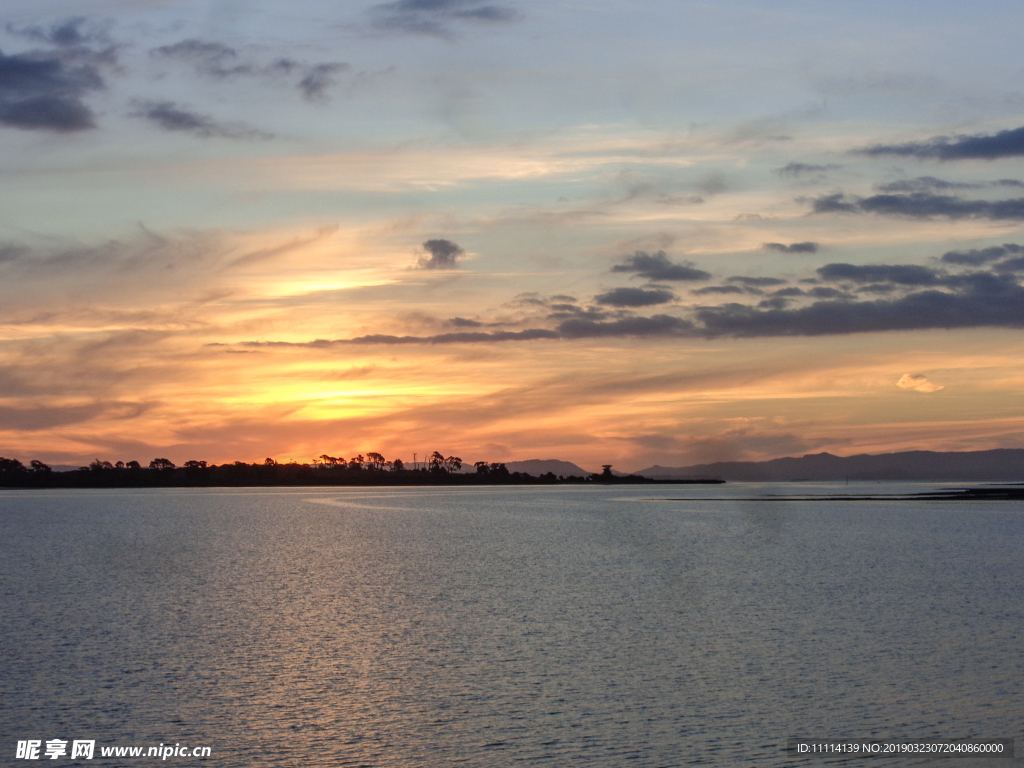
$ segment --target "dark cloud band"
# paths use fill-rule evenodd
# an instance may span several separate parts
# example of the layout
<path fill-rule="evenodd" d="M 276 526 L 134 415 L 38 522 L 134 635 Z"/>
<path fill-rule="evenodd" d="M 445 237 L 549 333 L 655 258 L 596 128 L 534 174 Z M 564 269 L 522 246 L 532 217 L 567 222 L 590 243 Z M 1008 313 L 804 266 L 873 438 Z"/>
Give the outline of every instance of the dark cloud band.
<path fill-rule="evenodd" d="M 1024 198 L 997 201 L 983 200 L 971 200 L 951 195 L 938 195 L 922 192 L 906 194 L 882 194 L 864 198 L 839 194 L 822 196 L 813 200 L 813 213 L 834 213 L 873 214 L 924 219 L 935 217 L 955 219 L 1024 220 Z"/>
<path fill-rule="evenodd" d="M 635 273 L 650 280 L 659 281 L 698 281 L 710 279 L 710 273 L 696 268 L 691 264 L 687 263 L 679 264 L 671 262 L 664 250 L 650 254 L 643 251 L 636 251 L 634 255 L 627 258 L 625 262 L 612 267 L 612 272 Z"/>
<path fill-rule="evenodd" d="M 1024 155 L 1024 126 L 991 134 L 961 135 L 952 137 L 944 136 L 934 137 L 926 141 L 887 145 L 880 144 L 855 151 L 859 154 L 871 156 L 889 155 L 927 159 L 949 160 L 968 159 L 983 159 L 987 160 Z"/>
<path fill-rule="evenodd" d="M 635 307 L 650 306 L 667 303 L 675 299 L 675 295 L 672 291 L 661 289 L 646 289 L 623 287 L 595 296 L 594 301 L 601 305 L 617 307 Z"/>
<path fill-rule="evenodd" d="M 581 307 L 572 296 L 519 295 L 512 306 L 550 310 L 543 322 L 550 325 L 515 331 L 483 331 L 481 321 L 455 318 L 447 322 L 461 331 L 423 336 L 371 335 L 348 339 L 315 341 L 297 344 L 306 347 L 331 347 L 337 345 L 433 345 L 548 340 L 575 340 L 613 338 L 656 339 L 745 338 L 791 336 L 821 336 L 876 332 L 989 327 L 1024 329 L 1024 246 L 1008 243 L 970 251 L 950 251 L 931 266 L 908 264 L 869 264 L 829 263 L 816 270 L 817 277 L 799 281 L 811 287 L 787 286 L 771 292 L 756 304 L 734 302 L 709 306 L 692 306 L 675 314 L 637 315 L 631 309 L 675 301 L 676 295 L 662 286 L 615 289 L 595 297 L 596 304 L 614 308 Z M 786 284 L 782 278 L 733 276 L 726 285 L 704 287 L 692 292 L 696 295 L 730 294 L 763 296 L 768 288 Z M 625 265 L 634 272 L 647 266 L 642 251 Z M 296 346 L 290 342 L 246 342 L 246 346 Z M 659 268 L 679 267 L 665 257 L 654 260 Z"/>

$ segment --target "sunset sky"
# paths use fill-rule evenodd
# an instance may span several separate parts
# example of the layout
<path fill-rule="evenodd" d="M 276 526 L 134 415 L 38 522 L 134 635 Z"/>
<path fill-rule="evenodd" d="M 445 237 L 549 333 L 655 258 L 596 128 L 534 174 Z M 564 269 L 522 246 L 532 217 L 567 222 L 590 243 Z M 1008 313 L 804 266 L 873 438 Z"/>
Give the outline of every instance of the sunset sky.
<path fill-rule="evenodd" d="M 1024 447 L 1024 61 L 1019 42 L 1024 5 L 1009 0 L 694 2 L 679 0 L 399 0 L 385 3 L 258 0 L 6 0 L 0 43 L 0 455 L 71 465 L 103 460 L 303 461 L 375 451 L 406 461 L 434 450 L 472 462 L 560 457 L 594 471 L 607 462 L 622 470 L 806 454 Z"/>

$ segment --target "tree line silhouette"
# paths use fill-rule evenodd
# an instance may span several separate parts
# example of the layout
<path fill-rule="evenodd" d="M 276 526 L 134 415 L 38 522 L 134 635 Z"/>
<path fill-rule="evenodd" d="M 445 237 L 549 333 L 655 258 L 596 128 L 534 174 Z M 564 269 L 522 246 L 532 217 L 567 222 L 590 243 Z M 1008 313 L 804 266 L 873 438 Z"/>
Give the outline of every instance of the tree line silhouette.
<path fill-rule="evenodd" d="M 252 464 L 239 461 L 218 465 L 202 460 L 188 460 L 180 467 L 166 458 L 153 458 L 146 467 L 136 460 L 112 462 L 98 459 L 76 470 L 57 472 L 41 461 L 31 460 L 27 466 L 17 459 L 0 457 L 0 487 L 164 487 L 360 485 L 364 486 L 433 485 L 493 485 L 583 483 L 645 483 L 654 481 L 634 475 L 621 476 L 611 473 L 611 465 L 603 465 L 603 472 L 580 476 L 557 476 L 551 472 L 538 476 L 520 472 L 510 472 L 504 463 L 478 461 L 473 464 L 475 472 L 462 472 L 463 460 L 457 456 L 446 456 L 435 450 L 422 464 L 409 469 L 401 459 L 388 460 L 378 452 L 357 455 L 349 459 L 322 454 L 311 463 L 281 462 L 271 458 Z"/>

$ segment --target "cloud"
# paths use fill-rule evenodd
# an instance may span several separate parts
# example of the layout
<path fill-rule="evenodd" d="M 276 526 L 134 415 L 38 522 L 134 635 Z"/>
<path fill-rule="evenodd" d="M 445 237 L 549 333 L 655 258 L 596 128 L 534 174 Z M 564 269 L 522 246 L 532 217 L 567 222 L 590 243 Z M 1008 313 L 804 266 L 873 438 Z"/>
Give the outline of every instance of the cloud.
<path fill-rule="evenodd" d="M 1024 290 L 1014 280 L 985 273 L 959 282 L 954 293 L 932 289 L 915 292 L 894 300 L 852 301 L 845 299 L 818 301 L 808 306 L 792 309 L 759 309 L 734 303 L 716 307 L 701 307 L 694 313 L 703 326 L 703 335 L 710 337 L 725 336 L 750 337 L 831 335 L 882 331 L 987 327 L 1024 328 Z"/>
<path fill-rule="evenodd" d="M 830 263 L 816 270 L 822 279 L 831 282 L 849 281 L 860 283 L 892 283 L 916 286 L 935 285 L 940 283 L 940 276 L 936 271 L 919 265 L 869 265 L 861 266 L 843 263 Z"/>
<path fill-rule="evenodd" d="M 545 319 L 552 320 L 580 319 L 603 320 L 611 316 L 609 312 L 592 306 L 580 307 L 574 297 L 563 295 L 555 295 L 544 299 L 535 294 L 521 294 L 508 305 L 525 307 L 536 306 L 550 310 Z"/>
<path fill-rule="evenodd" d="M 898 297 L 861 300 L 853 294 L 820 284 L 806 291 L 795 287 L 780 290 L 756 306 L 736 303 L 693 307 L 692 318 L 663 314 L 636 316 L 623 309 L 611 315 L 562 303 L 567 311 L 548 316 L 555 326 L 514 331 L 461 331 L 424 336 L 375 334 L 355 338 L 306 342 L 244 342 L 242 346 L 291 346 L 324 347 L 359 344 L 454 344 L 544 340 L 573 340 L 603 338 L 740 338 L 839 335 L 874 332 L 987 327 L 1024 329 L 1024 290 L 1013 275 L 987 271 L 953 275 L 913 265 L 856 265 L 832 264 L 818 270 L 823 277 L 867 284 L 864 290 L 878 292 L 888 288 L 902 289 Z M 693 293 L 761 291 L 735 286 L 712 286 Z M 478 321 L 450 321 L 454 326 L 475 327 Z M 812 298 L 813 303 L 791 307 L 793 302 Z M 637 294 L 657 292 L 637 288 Z"/>
<path fill-rule="evenodd" d="M 89 405 L 36 407 L 23 408 L 0 406 L 0 422 L 5 430 L 39 431 L 86 422 L 101 416 L 134 417 L 143 414 L 148 408 L 146 404 L 121 402 L 97 402 Z"/>
<path fill-rule="evenodd" d="M 995 265 L 995 270 L 1003 273 L 1024 271 L 1024 257 L 1015 257 L 1017 258 L 1008 259 Z"/>
<path fill-rule="evenodd" d="M 308 68 L 305 74 L 299 82 L 298 86 L 308 100 L 326 100 L 326 90 L 336 82 L 333 75 L 350 69 L 349 64 L 339 63 L 321 63 Z"/>
<path fill-rule="evenodd" d="M 812 201 L 812 213 L 857 213 L 861 212 L 858 207 L 858 198 L 850 199 L 845 194 L 839 193 L 828 195 L 822 195 Z"/>
<path fill-rule="evenodd" d="M 442 334 L 431 330 L 423 335 L 372 334 L 353 338 L 302 342 L 300 346 L 319 347 L 360 344 L 414 345 L 502 343 L 507 341 L 572 340 L 611 338 L 663 338 L 686 339 L 732 337 L 823 336 L 873 332 L 992 327 L 1024 329 L 1024 247 L 1006 243 L 982 254 L 946 269 L 938 259 L 930 265 L 829 263 L 817 268 L 815 276 L 788 286 L 783 278 L 738 275 L 728 278 L 729 284 L 706 286 L 691 292 L 695 296 L 732 295 L 763 297 L 759 303 L 733 301 L 722 304 L 693 304 L 646 317 L 633 310 L 679 300 L 675 292 L 664 285 L 651 284 L 638 288 L 616 288 L 593 297 L 593 306 L 583 306 L 571 295 L 521 294 L 505 306 L 521 309 L 517 321 L 505 317 L 499 322 L 461 317 L 449 318 Z M 423 262 L 451 268 L 463 250 L 451 240 L 425 241 Z M 628 271 L 650 270 L 649 258 L 658 269 L 679 268 L 665 257 L 639 252 L 624 265 Z"/>
<path fill-rule="evenodd" d="M 941 261 L 952 264 L 978 266 L 988 262 L 995 261 L 1011 254 L 1019 254 L 1024 253 L 1024 246 L 1008 243 L 1001 246 L 997 246 L 981 249 L 973 249 L 969 251 L 951 251 L 942 255 Z"/>
<path fill-rule="evenodd" d="M 770 242 L 766 242 L 762 244 L 763 249 L 772 250 L 783 253 L 816 253 L 819 249 L 819 244 L 815 242 L 807 241 L 805 242 L 794 243 L 787 245 L 782 243 Z"/>
<path fill-rule="evenodd" d="M 0 124 L 27 130 L 46 130 L 65 133 L 95 128 L 94 114 L 82 100 L 87 93 L 105 88 L 97 63 L 70 64 L 57 55 L 40 52 L 33 52 L 8 56 L 0 52 Z"/>
<path fill-rule="evenodd" d="M 883 192 L 920 192 L 935 189 L 977 189 L 986 185 L 961 182 L 952 182 L 929 176 L 906 180 L 901 180 L 881 185 L 877 188 Z"/>
<path fill-rule="evenodd" d="M 676 298 L 672 291 L 660 289 L 644 290 L 646 289 L 623 287 L 595 296 L 594 300 L 599 304 L 618 307 L 633 307 L 650 306 L 670 302 Z"/>
<path fill-rule="evenodd" d="M 714 172 L 707 175 L 697 183 L 698 190 L 707 196 L 711 196 L 723 193 L 729 189 L 729 185 L 724 176 L 719 172 Z"/>
<path fill-rule="evenodd" d="M 919 392 L 928 393 L 939 391 L 945 388 L 944 386 L 931 383 L 924 375 L 905 374 L 896 382 L 896 386 L 901 388 Z"/>
<path fill-rule="evenodd" d="M 137 102 L 137 110 L 130 115 L 146 119 L 169 131 L 187 132 L 203 138 L 215 137 L 241 139 L 270 138 L 270 135 L 236 123 L 226 124 L 217 122 L 208 116 L 198 114 L 181 108 L 175 102 Z"/>
<path fill-rule="evenodd" d="M 7 262 L 15 262 L 30 254 L 29 248 L 16 244 L 10 243 L 0 244 L 0 264 Z"/>
<path fill-rule="evenodd" d="M 110 42 L 107 33 L 110 26 L 108 22 L 91 21 L 84 17 L 73 17 L 54 23 L 48 28 L 37 26 L 18 28 L 11 24 L 6 25 L 6 30 L 10 33 L 63 48 L 81 47 L 93 43 L 100 43 L 105 44 Z"/>
<path fill-rule="evenodd" d="M 509 6 L 484 2 L 480 0 L 399 0 L 370 7 L 369 12 L 373 18 L 373 26 L 382 31 L 395 33 L 428 35 L 449 39 L 455 37 L 451 27 L 452 22 L 466 22 L 484 24 L 496 24 L 517 21 L 522 17 L 517 10 Z"/>
<path fill-rule="evenodd" d="M 104 313 L 114 312 L 114 306 L 122 309 L 100 323 L 156 323 L 162 327 L 186 325 L 193 319 L 180 303 L 182 296 L 204 297 L 201 301 L 238 290 L 236 280 L 227 273 L 235 263 L 257 248 L 268 249 L 264 240 L 215 232 L 195 232 L 166 236 L 141 228 L 121 239 L 96 242 L 83 242 L 76 239 L 42 238 L 23 244 L 0 245 L 0 253 L 8 255 L 0 261 L 0 303 L 8 320 L 16 313 L 27 313 L 28 318 L 52 311 L 64 316 L 85 307 L 102 308 Z M 176 308 L 169 316 L 165 310 L 167 297 L 173 295 Z M 89 300 L 67 302 L 67 290 Z"/>
<path fill-rule="evenodd" d="M 994 159 L 1024 155 L 1024 126 L 991 134 L 959 135 L 952 137 L 940 136 L 921 142 L 911 142 L 893 145 L 877 145 L 853 151 L 856 153 L 870 156 L 891 155 L 929 159 L 949 160 L 964 159 Z"/>
<path fill-rule="evenodd" d="M 746 286 L 759 287 L 781 285 L 789 281 L 780 278 L 766 277 L 733 276 L 727 279 L 727 282 L 734 283 L 739 283 Z"/>
<path fill-rule="evenodd" d="M 470 319 L 458 317 L 454 317 L 447 320 L 448 324 L 455 327 L 462 327 L 471 328 L 482 327 L 485 323 Z"/>
<path fill-rule="evenodd" d="M 163 46 L 151 50 L 150 55 L 155 58 L 171 58 L 190 63 L 196 70 L 205 75 L 218 78 L 224 78 L 240 75 L 253 75 L 258 73 L 258 69 L 253 65 L 239 62 L 236 50 L 222 43 L 195 39 L 187 39 L 171 45 Z M 283 69 L 288 70 L 288 62 L 285 59 Z"/>
<path fill-rule="evenodd" d="M 634 255 L 626 259 L 625 263 L 613 266 L 611 272 L 632 272 L 651 280 L 660 281 L 692 281 L 705 280 L 711 277 L 710 273 L 696 268 L 689 262 L 678 264 L 671 262 L 664 251 L 660 251 L 650 254 L 643 251 L 636 251 Z"/>
<path fill-rule="evenodd" d="M 840 193 L 818 197 L 813 200 L 813 213 L 849 213 L 860 214 L 867 213 L 923 219 L 939 216 L 956 220 L 961 219 L 1024 220 L 1024 198 L 997 201 L 979 200 L 968 200 L 958 196 L 940 195 L 920 192 L 907 194 L 884 194 L 863 198 L 845 195 Z"/>
<path fill-rule="evenodd" d="M 1024 182 L 1012 179 L 1004 179 L 988 182 L 975 183 L 959 182 L 951 182 L 931 176 L 925 176 L 912 179 L 897 181 L 878 186 L 879 191 L 886 192 L 925 192 L 932 189 L 979 189 L 991 187 L 1010 187 L 1019 188 L 1024 187 Z"/>
<path fill-rule="evenodd" d="M 349 339 L 326 340 L 320 339 L 309 342 L 274 342 L 258 341 L 242 342 L 237 346 L 250 347 L 295 347 L 324 348 L 346 345 L 433 345 L 567 339 L 626 337 L 656 337 L 695 336 L 693 322 L 674 316 L 659 314 L 651 317 L 628 317 L 604 321 L 576 318 L 563 321 L 554 329 L 531 328 L 520 331 L 471 332 L 457 332 L 423 336 L 375 334 Z"/>
<path fill-rule="evenodd" d="M 747 292 L 741 287 L 734 285 L 728 285 L 724 286 L 709 286 L 691 291 L 693 295 L 728 294 L 742 294 Z"/>
<path fill-rule="evenodd" d="M 639 337 L 654 337 L 688 335 L 692 333 L 694 326 L 691 321 L 668 315 L 661 314 L 650 317 L 632 317 L 609 321 L 600 321 L 577 319 L 564 321 L 557 327 L 562 338 L 585 338 L 626 336 Z"/>
<path fill-rule="evenodd" d="M 807 291 L 807 295 L 817 298 L 836 299 L 844 299 L 853 298 L 850 294 L 833 288 L 817 286 Z"/>
<path fill-rule="evenodd" d="M 430 257 L 421 257 L 418 262 L 419 269 L 437 269 L 444 270 L 457 268 L 456 260 L 464 254 L 464 250 L 454 242 L 444 239 L 429 239 L 422 244 L 423 249 L 429 253 Z"/>
<path fill-rule="evenodd" d="M 249 347 L 298 347 L 321 348 L 343 345 L 376 345 L 437 344 L 497 342 L 562 338 L 559 332 L 547 329 L 527 329 L 522 331 L 470 332 L 457 332 L 425 336 L 400 336 L 384 334 L 375 334 L 352 338 L 331 340 L 319 339 L 309 342 L 266 342 L 262 341 L 242 342 L 238 345 Z"/>
<path fill-rule="evenodd" d="M 296 86 L 306 99 L 313 101 L 326 101 L 328 89 L 336 83 L 335 75 L 350 70 L 352 66 L 343 62 L 325 62 L 310 64 L 286 58 L 280 58 L 268 63 L 244 61 L 235 49 L 220 42 L 199 40 L 192 38 L 170 45 L 158 47 L 150 51 L 151 57 L 181 61 L 190 65 L 202 75 L 218 79 L 226 79 L 236 77 L 297 77 Z"/>
<path fill-rule="evenodd" d="M 791 162 L 783 167 L 776 169 L 776 173 L 783 176 L 787 176 L 796 177 L 807 174 L 817 174 L 841 168 L 843 166 L 834 164 L 820 165 Z"/>

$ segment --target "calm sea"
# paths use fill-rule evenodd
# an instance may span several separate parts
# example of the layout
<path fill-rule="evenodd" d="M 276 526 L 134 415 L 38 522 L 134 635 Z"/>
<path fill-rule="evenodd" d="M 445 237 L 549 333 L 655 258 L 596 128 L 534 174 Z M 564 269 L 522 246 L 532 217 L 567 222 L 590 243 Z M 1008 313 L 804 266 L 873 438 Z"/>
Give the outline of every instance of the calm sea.
<path fill-rule="evenodd" d="M 210 758 L 168 757 L 166 765 L 247 766 L 764 766 L 836 764 L 819 758 L 789 760 L 784 751 L 787 736 L 870 739 L 1015 738 L 1024 752 L 1024 506 L 1019 502 L 765 501 L 760 494 L 905 491 L 934 486 L 721 485 L 582 488 L 174 490 L 0 492 L 0 587 L 3 627 L 0 678 L 0 764 L 36 765 L 14 758 L 18 740 L 96 740 L 94 760 L 43 759 L 47 765 L 148 765 L 161 760 L 100 758 L 100 746 L 209 745 Z M 1021 765 L 1024 759 L 928 761 L 930 766 Z M 848 765 L 915 765 L 923 760 L 860 759 Z"/>

